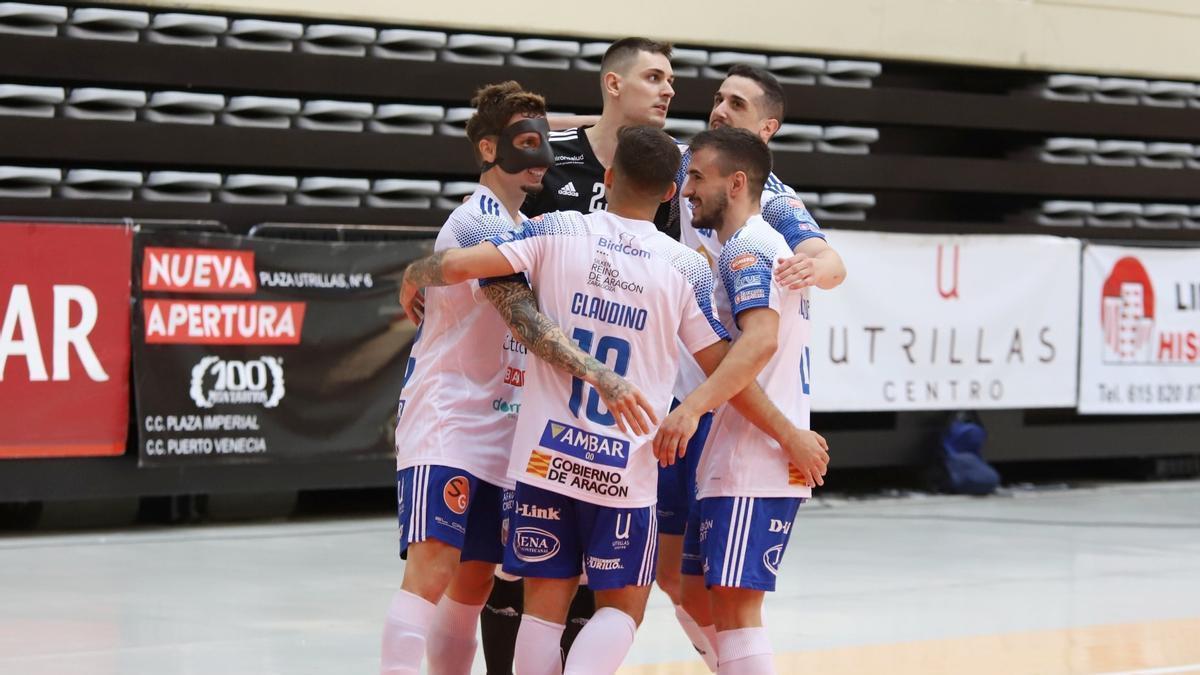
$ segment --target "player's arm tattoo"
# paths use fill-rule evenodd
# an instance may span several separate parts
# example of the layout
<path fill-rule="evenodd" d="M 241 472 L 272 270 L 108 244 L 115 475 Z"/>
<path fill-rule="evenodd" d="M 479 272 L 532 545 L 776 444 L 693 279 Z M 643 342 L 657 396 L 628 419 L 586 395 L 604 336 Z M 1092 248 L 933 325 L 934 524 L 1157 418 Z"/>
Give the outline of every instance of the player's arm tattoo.
<path fill-rule="evenodd" d="M 420 288 L 431 286 L 443 286 L 448 285 L 443 276 L 443 262 L 446 252 L 442 251 L 413 262 L 406 269 L 404 275 L 406 280 L 414 286 Z"/>
<path fill-rule="evenodd" d="M 555 368 L 586 381 L 596 387 L 604 398 L 612 400 L 632 391 L 630 384 L 592 356 L 584 352 L 568 339 L 557 324 L 538 310 L 536 298 L 531 289 L 523 283 L 513 282 L 498 282 L 481 287 L 484 293 L 497 310 L 516 338 L 537 356 Z"/>

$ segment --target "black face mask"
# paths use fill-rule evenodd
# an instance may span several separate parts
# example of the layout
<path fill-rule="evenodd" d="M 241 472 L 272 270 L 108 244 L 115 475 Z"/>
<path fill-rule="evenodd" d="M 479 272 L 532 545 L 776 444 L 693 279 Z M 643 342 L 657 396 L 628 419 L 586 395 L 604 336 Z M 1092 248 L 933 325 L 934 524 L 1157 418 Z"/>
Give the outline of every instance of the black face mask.
<path fill-rule="evenodd" d="M 492 162 L 484 162 L 481 171 L 485 172 L 498 165 L 505 173 L 515 174 L 530 168 L 548 168 L 553 165 L 554 157 L 548 141 L 549 126 L 545 117 L 524 119 L 510 125 L 503 130 L 496 145 L 496 159 Z M 516 148 L 515 138 L 530 131 L 536 133 L 542 138 L 537 148 Z"/>

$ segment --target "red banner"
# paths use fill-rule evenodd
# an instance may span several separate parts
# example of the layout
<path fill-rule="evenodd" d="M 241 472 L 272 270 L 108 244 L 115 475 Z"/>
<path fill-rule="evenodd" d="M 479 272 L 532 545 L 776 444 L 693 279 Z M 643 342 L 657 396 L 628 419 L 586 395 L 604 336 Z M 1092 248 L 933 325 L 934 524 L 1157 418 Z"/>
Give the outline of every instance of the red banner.
<path fill-rule="evenodd" d="M 123 226 L 0 223 L 0 458 L 120 455 L 124 452 L 129 421 L 130 309 L 130 276 L 133 232 Z"/>
<path fill-rule="evenodd" d="M 276 345 L 300 345 L 306 305 L 301 302 L 218 301 L 147 299 L 143 306 L 146 344 Z"/>

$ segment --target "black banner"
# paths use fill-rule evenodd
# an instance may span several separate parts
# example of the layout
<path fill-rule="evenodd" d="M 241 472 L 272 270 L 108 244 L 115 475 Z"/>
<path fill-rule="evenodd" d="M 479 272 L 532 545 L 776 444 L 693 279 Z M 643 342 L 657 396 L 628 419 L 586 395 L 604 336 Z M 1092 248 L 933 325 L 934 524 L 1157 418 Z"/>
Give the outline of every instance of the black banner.
<path fill-rule="evenodd" d="M 433 240 L 369 243 L 308 242 L 196 233 L 152 231 L 135 236 L 134 263 L 133 354 L 140 466 L 277 462 L 390 456 L 396 407 L 415 326 L 401 317 L 396 292 L 405 265 L 432 251 Z"/>

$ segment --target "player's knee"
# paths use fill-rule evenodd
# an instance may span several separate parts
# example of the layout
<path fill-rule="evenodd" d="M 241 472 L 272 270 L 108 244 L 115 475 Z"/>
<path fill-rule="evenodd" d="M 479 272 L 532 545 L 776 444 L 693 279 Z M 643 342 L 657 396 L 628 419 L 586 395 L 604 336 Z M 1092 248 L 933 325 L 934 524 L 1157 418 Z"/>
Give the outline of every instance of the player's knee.
<path fill-rule="evenodd" d="M 453 581 L 458 563 L 455 556 L 457 549 L 435 542 L 423 542 L 409 547 L 409 562 L 405 569 L 402 588 L 431 602 L 437 603 Z"/>
<path fill-rule="evenodd" d="M 481 604 L 485 602 L 490 594 L 494 583 L 494 565 L 483 563 L 463 563 L 459 567 L 451 585 L 450 596 L 458 601 L 467 604 Z"/>
<path fill-rule="evenodd" d="M 665 569 L 661 567 L 657 570 L 656 583 L 661 590 L 669 596 L 673 604 L 679 605 L 681 601 L 681 576 L 678 570 Z"/>

